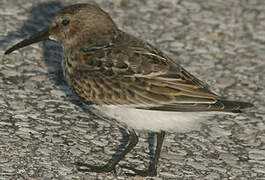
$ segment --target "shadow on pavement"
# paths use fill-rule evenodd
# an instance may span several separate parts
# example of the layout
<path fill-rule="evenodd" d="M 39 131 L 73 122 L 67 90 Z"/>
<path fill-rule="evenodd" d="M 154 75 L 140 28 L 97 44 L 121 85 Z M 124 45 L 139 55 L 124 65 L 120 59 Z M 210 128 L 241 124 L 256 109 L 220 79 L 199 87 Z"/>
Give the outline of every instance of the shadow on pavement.
<path fill-rule="evenodd" d="M 10 44 L 9 46 L 16 43 L 18 38 L 20 39 L 24 39 L 30 35 L 35 33 L 45 28 L 49 25 L 53 18 L 59 10 L 68 5 L 61 2 L 56 1 L 47 2 L 38 4 L 32 7 L 31 11 L 29 12 L 28 19 L 21 28 L 13 32 L 9 32 L 5 38 L 0 40 L 0 44 Z M 69 96 L 69 89 L 65 90 L 66 82 L 64 81 L 61 64 L 62 56 L 62 49 L 59 43 L 52 41 L 45 41 L 40 43 L 44 44 L 43 45 L 43 56 L 44 62 L 48 70 L 48 72 L 51 76 L 54 83 L 59 86 L 61 90 Z M 127 144 L 129 138 L 127 133 L 125 129 L 119 128 L 122 135 L 122 139 L 120 144 L 117 148 L 117 152 L 113 155 L 111 160 L 118 156 L 119 152 L 123 150 Z M 149 146 L 150 164 L 153 159 L 154 149 L 154 137 L 153 133 L 149 133 L 148 142 L 149 140 Z M 76 98 L 71 98 L 74 97 L 73 92 L 70 95 L 70 100 L 71 102 L 80 107 L 86 112 L 90 114 L 93 113 L 86 108 L 82 102 Z M 56 71 L 54 71 L 54 67 L 51 69 L 49 67 L 51 63 L 54 66 L 55 66 Z"/>

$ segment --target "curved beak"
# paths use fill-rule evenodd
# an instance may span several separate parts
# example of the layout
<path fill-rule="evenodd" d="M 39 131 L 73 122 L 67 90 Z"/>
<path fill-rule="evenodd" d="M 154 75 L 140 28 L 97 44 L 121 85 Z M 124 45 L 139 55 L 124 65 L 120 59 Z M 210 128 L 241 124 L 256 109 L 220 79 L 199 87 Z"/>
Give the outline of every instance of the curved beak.
<path fill-rule="evenodd" d="M 35 43 L 46 40 L 50 39 L 49 38 L 49 28 L 47 28 L 43 30 L 35 34 L 34 34 L 28 38 L 18 43 L 6 50 L 4 54 L 9 54 L 14 51 L 21 48 L 29 45 Z"/>

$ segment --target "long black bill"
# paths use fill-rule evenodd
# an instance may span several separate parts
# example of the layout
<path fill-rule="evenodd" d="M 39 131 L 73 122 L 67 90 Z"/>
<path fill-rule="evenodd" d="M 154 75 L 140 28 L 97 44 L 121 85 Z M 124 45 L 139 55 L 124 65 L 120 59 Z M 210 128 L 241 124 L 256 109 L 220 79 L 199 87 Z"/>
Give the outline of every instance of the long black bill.
<path fill-rule="evenodd" d="M 44 30 L 37 33 L 24 40 L 23 40 L 20 42 L 16 44 L 7 50 L 6 50 L 4 54 L 9 54 L 14 51 L 21 48 L 29 45 L 35 43 L 46 40 L 50 39 L 49 38 L 49 28 L 48 28 L 44 29 Z"/>

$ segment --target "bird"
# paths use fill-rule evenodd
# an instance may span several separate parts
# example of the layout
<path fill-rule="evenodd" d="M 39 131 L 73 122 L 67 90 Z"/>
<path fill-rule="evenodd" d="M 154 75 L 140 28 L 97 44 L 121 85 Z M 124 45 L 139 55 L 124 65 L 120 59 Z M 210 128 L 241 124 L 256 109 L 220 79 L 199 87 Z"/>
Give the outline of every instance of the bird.
<path fill-rule="evenodd" d="M 72 5 L 62 8 L 52 20 L 50 26 L 39 32 L 21 41 L 5 51 L 6 55 L 16 50 L 34 43 L 46 40 L 53 40 L 62 44 L 63 52 L 62 67 L 66 81 L 78 97 L 90 108 L 93 113 L 126 129 L 129 135 L 128 143 L 124 150 L 116 157 L 111 162 L 101 166 L 96 166 L 84 163 L 77 163 L 80 171 L 89 171 L 101 173 L 115 171 L 117 164 L 138 144 L 138 137 L 135 131 L 149 131 L 155 133 L 157 137 L 155 155 L 152 164 L 149 169 L 137 174 L 141 176 L 156 176 L 159 158 L 166 132 L 188 132 L 197 128 L 202 121 L 217 113 L 228 113 L 235 114 L 240 113 L 242 109 L 253 107 L 253 103 L 226 100 L 211 91 L 208 85 L 191 74 L 173 59 L 149 43 L 140 39 L 121 30 L 112 19 L 108 13 L 101 9 L 98 5 L 82 3 Z"/>

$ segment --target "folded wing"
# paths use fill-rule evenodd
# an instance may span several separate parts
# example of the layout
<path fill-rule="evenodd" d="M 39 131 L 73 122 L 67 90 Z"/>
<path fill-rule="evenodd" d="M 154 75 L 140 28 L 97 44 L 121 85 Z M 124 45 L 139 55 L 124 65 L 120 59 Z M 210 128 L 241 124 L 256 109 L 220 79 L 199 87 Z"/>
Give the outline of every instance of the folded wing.
<path fill-rule="evenodd" d="M 165 111 L 231 111 L 235 112 L 243 108 L 249 107 L 253 104 L 243 102 L 225 101 L 221 100 L 219 96 L 211 92 L 206 84 L 196 78 L 168 57 L 158 50 L 148 45 L 148 47 L 133 47 L 125 45 L 111 45 L 107 46 L 100 46 L 92 48 L 83 49 L 78 52 L 81 58 L 78 66 L 74 68 L 76 78 L 71 78 L 71 83 L 73 83 L 77 94 L 85 99 L 88 99 L 97 104 L 106 104 L 125 105 L 142 109 Z"/>

